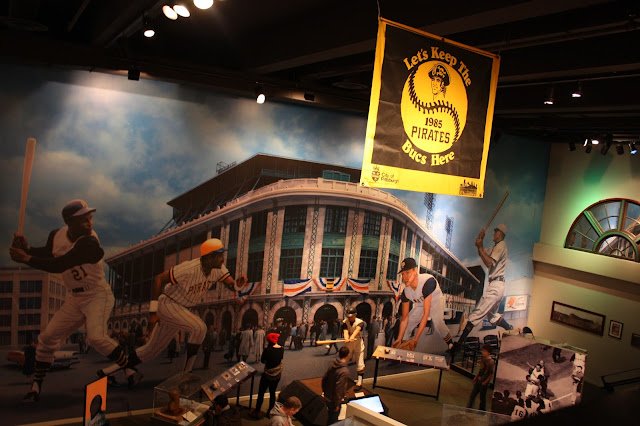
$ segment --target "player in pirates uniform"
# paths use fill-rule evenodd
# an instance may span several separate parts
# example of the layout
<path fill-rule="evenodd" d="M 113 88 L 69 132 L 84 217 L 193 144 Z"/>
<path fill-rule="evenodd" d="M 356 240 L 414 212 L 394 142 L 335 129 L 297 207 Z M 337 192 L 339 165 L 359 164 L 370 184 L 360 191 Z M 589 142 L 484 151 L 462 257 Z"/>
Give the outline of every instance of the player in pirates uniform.
<path fill-rule="evenodd" d="M 403 342 L 411 339 L 415 341 L 415 347 L 425 328 L 430 316 L 434 327 L 450 349 L 453 347 L 452 338 L 444 320 L 444 301 L 442 292 L 436 279 L 431 274 L 418 274 L 417 264 L 413 258 L 405 258 L 401 264 L 400 274 L 405 285 L 401 298 L 402 317 L 399 329 L 398 339 L 392 344 L 395 348 Z M 412 331 L 418 326 L 416 333 L 412 336 Z M 413 308 L 409 311 L 410 303 L 413 303 Z"/>
<path fill-rule="evenodd" d="M 200 303 L 206 292 L 217 282 L 221 282 L 232 291 L 236 290 L 236 282 L 223 264 L 225 248 L 220 240 L 214 238 L 206 241 L 200 247 L 201 257 L 181 263 L 158 275 L 155 280 L 152 298 L 149 309 L 150 313 L 149 325 L 152 330 L 149 341 L 130 355 L 125 371 L 128 378 L 129 388 L 133 388 L 141 378 L 140 374 L 135 372 L 134 367 L 140 363 L 153 358 L 163 351 L 178 331 L 189 332 L 186 350 L 187 354 L 184 367 L 185 372 L 191 372 L 199 348 L 206 335 L 207 328 L 204 322 L 187 308 Z M 98 372 L 98 377 L 118 370 L 119 366 L 113 365 Z M 244 274 L 237 278 L 237 285 L 242 286 L 248 280 Z"/>
<path fill-rule="evenodd" d="M 511 414 L 511 422 L 516 421 L 524 419 L 527 415 L 527 412 L 524 407 L 524 402 L 522 402 L 515 405 Z"/>
<path fill-rule="evenodd" d="M 345 345 L 349 348 L 351 355 L 351 360 L 357 362 L 357 376 L 356 389 L 359 390 L 362 386 L 365 366 L 364 359 L 365 346 L 362 336 L 362 331 L 365 324 L 363 320 L 356 317 L 356 310 L 350 307 L 347 311 L 347 317 L 343 321 L 343 334 L 345 341 Z"/>
<path fill-rule="evenodd" d="M 54 359 L 54 353 L 69 336 L 84 324 L 86 328 L 88 341 L 96 350 L 121 366 L 127 364 L 127 358 L 119 344 L 107 336 L 107 320 L 114 304 L 114 295 L 105 280 L 102 260 L 104 253 L 96 233 L 92 228 L 92 214 L 97 210 L 89 207 L 83 200 L 71 200 L 61 211 L 66 226 L 51 232 L 44 247 L 30 247 L 22 234 L 15 234 L 9 254 L 13 260 L 47 272 L 61 274 L 65 286 L 69 291 L 64 304 L 54 315 L 43 332 L 39 335 L 36 353 L 35 376 L 31 389 L 24 398 L 38 400 L 44 378 Z"/>
<path fill-rule="evenodd" d="M 506 330 L 514 329 L 497 311 L 505 289 L 505 278 L 507 255 L 507 247 L 504 240 L 507 233 L 507 228 L 503 223 L 494 229 L 494 234 L 493 238 L 494 246 L 487 249 L 483 249 L 483 241 L 485 234 L 484 229 L 480 231 L 475 243 L 479 255 L 482 261 L 488 269 L 488 278 L 489 284 L 484 294 L 478 302 L 473 310 L 470 314 L 464 330 L 458 342 L 462 344 L 471 331 L 487 316 L 491 323 L 500 326 Z"/>
<path fill-rule="evenodd" d="M 536 377 L 532 377 L 531 375 L 527 375 L 526 378 L 527 384 L 525 390 L 524 396 L 525 400 L 527 400 L 535 397 L 538 395 L 539 387 L 539 383 Z"/>

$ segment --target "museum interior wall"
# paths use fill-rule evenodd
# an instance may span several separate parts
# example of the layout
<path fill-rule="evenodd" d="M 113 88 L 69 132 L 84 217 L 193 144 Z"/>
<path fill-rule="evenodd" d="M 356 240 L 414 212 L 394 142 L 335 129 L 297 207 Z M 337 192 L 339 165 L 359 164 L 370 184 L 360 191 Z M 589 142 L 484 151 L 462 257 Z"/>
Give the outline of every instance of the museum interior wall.
<path fill-rule="evenodd" d="M 597 150 L 586 156 L 581 150 L 570 152 L 565 145 L 556 144 L 551 151 L 540 241 L 534 248 L 534 282 L 528 323 L 535 335 L 588 350 L 585 378 L 591 383 L 602 385 L 600 376 L 640 367 L 640 348 L 631 346 L 631 333 L 640 333 L 640 263 L 572 249 L 563 248 L 575 219 L 586 209 L 601 200 L 616 199 L 640 200 L 640 158 L 628 154 L 620 156 L 611 151 L 604 156 Z M 603 335 L 599 335 L 576 329 L 550 320 L 552 305 L 554 301 L 569 305 L 605 316 Z M 623 323 L 622 335 L 620 339 L 608 335 L 610 320 Z"/>

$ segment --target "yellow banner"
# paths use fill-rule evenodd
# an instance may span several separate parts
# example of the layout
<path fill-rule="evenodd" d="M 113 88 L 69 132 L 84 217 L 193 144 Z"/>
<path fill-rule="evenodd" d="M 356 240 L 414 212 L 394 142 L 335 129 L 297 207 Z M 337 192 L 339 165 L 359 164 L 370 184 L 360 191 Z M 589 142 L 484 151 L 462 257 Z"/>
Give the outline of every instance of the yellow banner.
<path fill-rule="evenodd" d="M 499 68 L 499 57 L 492 54 L 381 18 L 379 25 L 370 105 L 361 178 L 361 186 L 396 189 L 483 198 L 485 176 Z"/>

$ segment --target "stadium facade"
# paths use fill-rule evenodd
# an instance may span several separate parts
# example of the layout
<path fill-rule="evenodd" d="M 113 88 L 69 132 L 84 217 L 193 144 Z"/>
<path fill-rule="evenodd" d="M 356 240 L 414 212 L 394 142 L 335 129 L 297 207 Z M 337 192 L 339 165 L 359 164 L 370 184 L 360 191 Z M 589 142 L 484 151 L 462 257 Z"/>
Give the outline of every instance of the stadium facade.
<path fill-rule="evenodd" d="M 244 272 L 250 281 L 240 292 L 233 292 L 220 285 L 213 287 L 193 310 L 207 323 L 228 332 L 246 324 L 269 326 L 279 316 L 291 323 L 307 323 L 314 320 L 342 318 L 347 307 L 355 307 L 360 317 L 368 321 L 375 316 L 389 316 L 397 312 L 398 278 L 399 263 L 406 257 L 415 257 L 422 271 L 436 276 L 446 297 L 447 316 L 470 311 L 482 293 L 483 276 L 480 281 L 425 228 L 422 221 L 400 200 L 389 192 L 359 186 L 360 170 L 314 162 L 257 154 L 244 162 L 222 171 L 215 177 L 168 202 L 173 209 L 173 216 L 158 234 L 105 260 L 109 266 L 108 279 L 117 300 L 108 326 L 115 332 L 147 324 L 153 277 L 179 263 L 199 256 L 199 245 L 208 238 L 220 238 L 227 248 L 225 263 L 234 277 Z"/>

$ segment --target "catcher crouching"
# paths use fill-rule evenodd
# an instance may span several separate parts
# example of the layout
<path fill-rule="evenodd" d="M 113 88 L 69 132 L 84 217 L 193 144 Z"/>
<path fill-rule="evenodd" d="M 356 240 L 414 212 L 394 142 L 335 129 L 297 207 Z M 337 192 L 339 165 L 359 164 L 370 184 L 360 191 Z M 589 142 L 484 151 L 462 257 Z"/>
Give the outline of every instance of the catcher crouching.
<path fill-rule="evenodd" d="M 398 339 L 393 343 L 393 347 L 407 350 L 414 351 L 430 316 L 432 320 L 434 328 L 448 346 L 449 351 L 453 348 L 452 338 L 444 320 L 444 301 L 442 292 L 436 279 L 431 274 L 418 274 L 417 264 L 413 258 L 407 258 L 402 261 L 400 273 L 405 286 L 401 298 L 402 317 L 399 329 Z M 418 329 L 412 338 L 412 332 L 417 325 Z M 414 304 L 410 311 L 410 302 Z"/>

